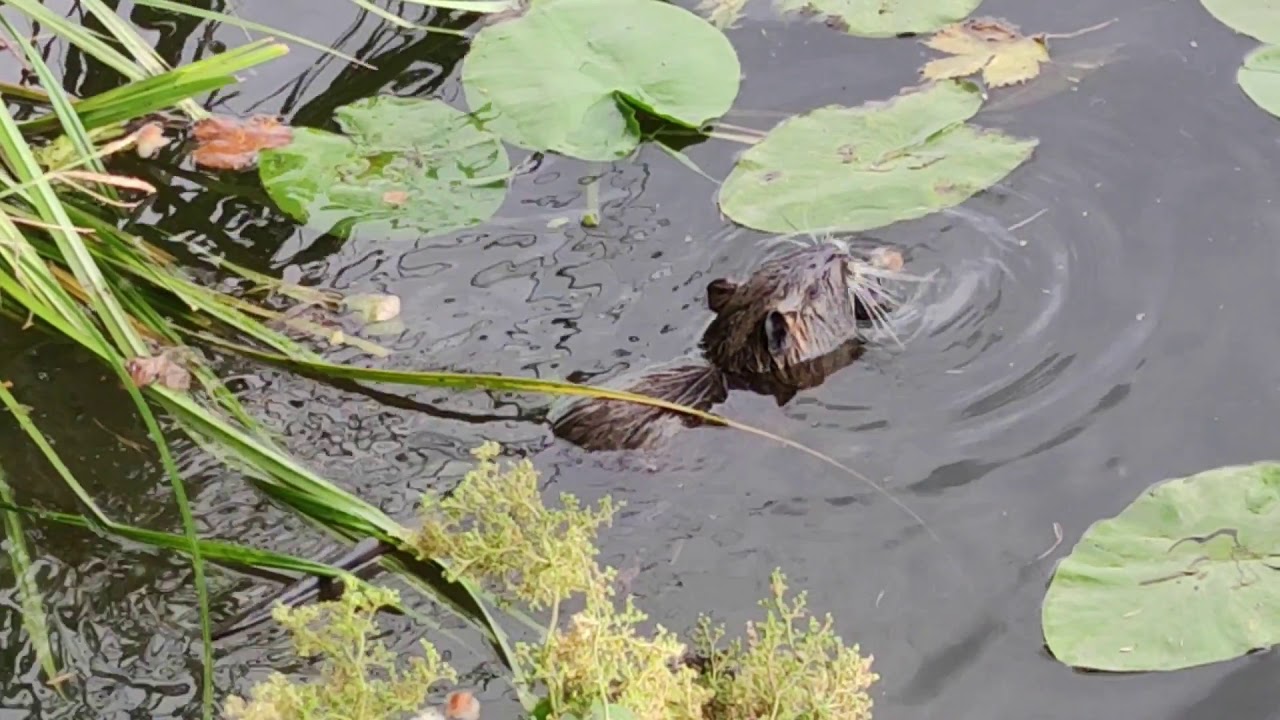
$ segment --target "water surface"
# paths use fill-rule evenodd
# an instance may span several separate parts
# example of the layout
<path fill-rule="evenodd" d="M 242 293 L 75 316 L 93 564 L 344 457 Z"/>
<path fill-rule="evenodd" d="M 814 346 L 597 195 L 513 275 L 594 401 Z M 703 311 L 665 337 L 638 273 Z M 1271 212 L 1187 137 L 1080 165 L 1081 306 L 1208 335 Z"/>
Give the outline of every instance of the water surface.
<path fill-rule="evenodd" d="M 1231 33 L 1191 0 L 986 1 L 981 9 L 1035 31 L 1066 32 L 1115 18 L 1104 30 L 1050 44 L 1054 54 L 1110 57 L 1108 64 L 1057 93 L 989 106 L 975 122 L 1042 140 L 1033 159 L 996 187 L 953 210 L 868 233 L 907 250 L 912 271 L 934 274 L 896 320 L 903 346 L 879 343 L 862 360 L 780 408 L 767 398 L 735 394 L 723 412 L 814 447 L 881 483 L 927 521 L 929 533 L 869 486 L 793 450 L 721 429 L 690 430 L 648 466 L 587 458 L 554 442 L 540 420 L 544 399 L 380 388 L 396 398 L 351 394 L 245 364 L 226 367 L 247 404 L 306 462 L 394 515 L 408 519 L 422 490 L 449 488 L 469 466 L 468 449 L 488 438 L 533 456 L 551 491 L 614 495 L 629 505 L 606 541 L 606 561 L 638 572 L 631 584 L 642 605 L 668 627 L 685 628 L 704 609 L 737 626 L 751 615 L 777 565 L 875 659 L 877 718 L 1010 718 L 1259 719 L 1277 717 L 1275 658 L 1268 654 L 1175 674 L 1120 676 L 1076 674 L 1048 657 L 1039 632 L 1039 604 L 1052 568 L 1093 520 L 1116 513 L 1151 482 L 1220 465 L 1275 457 L 1280 340 L 1272 312 L 1279 302 L 1276 122 L 1239 92 L 1233 76 L 1251 41 Z M 714 208 L 715 185 L 651 146 L 630 161 L 593 165 L 554 156 L 516 182 L 496 222 L 481 228 L 406 244 L 359 236 L 344 242 L 298 226 L 266 205 L 251 176 L 215 178 L 158 164 L 145 169 L 165 190 L 132 229 L 173 233 L 175 250 L 189 244 L 288 279 L 342 290 L 400 294 L 407 327 L 384 366 L 602 380 L 691 352 L 707 319 L 702 289 L 713 277 L 744 273 L 765 251 L 759 234 L 731 227 Z M 65 663 L 81 678 L 63 704 L 43 684 L 21 627 L 9 569 L 0 565 L 0 717 L 192 717 L 198 714 L 196 610 L 184 559 L 36 524 L 31 537 Z M 341 0 L 293 1 L 241 7 L 246 16 L 330 43 L 379 67 L 367 72 L 300 47 L 214 99 L 220 113 L 280 112 L 296 124 L 330 127 L 333 108 L 377 92 L 463 103 L 457 69 L 466 45 L 444 35 L 399 33 Z M 167 482 L 140 444 L 145 437 L 98 367 L 67 346 L 9 327 L 0 335 L 4 372 L 107 512 L 153 528 L 181 528 Z M 828 104 L 882 99 L 913 83 L 926 50 L 913 40 L 857 40 L 816 24 L 780 20 L 758 0 L 732 36 L 745 78 L 731 122 L 766 129 L 783 116 Z M 237 476 L 188 449 L 183 455 L 203 533 L 303 555 L 332 551 L 332 542 L 267 504 Z M 287 659 L 285 638 L 269 627 L 219 651 L 218 694 L 245 690 L 271 668 L 306 670 Z M 172 63 L 244 41 L 243 31 L 169 18 L 121 3 Z M 73 501 L 25 440 L 6 424 L 0 451 L 24 500 L 65 507 Z M 510 693 L 487 658 L 456 648 L 452 659 L 496 717 L 511 710 Z M 277 588 L 260 580 L 216 569 L 210 581 L 217 614 L 225 617 Z M 85 94 L 110 86 L 109 75 L 54 45 L 68 88 Z M 711 177 L 725 177 L 741 146 L 713 140 L 686 149 Z M 549 222 L 581 211 L 590 179 L 598 177 L 603 203 L 599 228 Z M 397 647 L 412 648 L 426 629 L 389 618 Z M 1065 541 L 1042 561 L 1057 522 Z"/>

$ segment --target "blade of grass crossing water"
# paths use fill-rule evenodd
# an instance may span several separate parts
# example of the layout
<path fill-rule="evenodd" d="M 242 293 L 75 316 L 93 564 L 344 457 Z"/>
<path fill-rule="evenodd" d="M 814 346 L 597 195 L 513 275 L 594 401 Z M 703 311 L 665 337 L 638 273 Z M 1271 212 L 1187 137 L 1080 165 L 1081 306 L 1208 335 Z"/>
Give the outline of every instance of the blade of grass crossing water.
<path fill-rule="evenodd" d="M 335 579 L 349 574 L 334 566 L 290 555 L 225 541 L 201 539 L 199 545 L 202 556 L 207 561 L 234 568 L 250 568 L 280 570 L 294 573 Z M 119 523 L 110 531 L 114 537 L 163 550 L 168 550 L 189 555 L 189 545 L 185 536 Z M 23 515 L 45 521 L 82 529 L 93 529 L 93 524 L 82 516 L 22 506 L 0 494 L 0 513 Z M 459 646 L 475 652 L 460 636 L 401 603 L 396 609 L 455 641 Z M 368 585 L 367 581 L 357 577 L 352 577 L 357 583 Z"/>
<path fill-rule="evenodd" d="M 114 8 L 108 6 L 101 0 L 79 0 L 81 5 L 89 10 L 132 55 L 137 63 L 146 70 L 147 75 L 162 75 L 170 69 L 151 44 L 141 37 L 134 26 L 120 17 Z M 179 102 L 178 107 L 195 121 L 209 117 L 209 113 L 192 100 L 188 99 Z"/>
<path fill-rule="evenodd" d="M 275 28 L 228 14 L 166 0 L 134 0 L 134 4 L 205 19 L 275 36 L 294 42 L 324 53 L 333 55 L 346 61 L 370 69 L 377 68 L 357 58 L 304 37 Z"/>
<path fill-rule="evenodd" d="M 37 585 L 20 515 L 16 511 L 4 510 L 3 515 L 4 532 L 8 540 L 8 553 L 10 557 L 22 610 L 22 622 L 34 648 L 47 680 L 51 680 L 58 675 L 57 663 L 48 632 L 47 612 Z M 6 480 L 4 469 L 0 465 L 0 499 L 12 505 L 13 499 L 12 491 Z M 57 693 L 63 694 L 60 684 L 55 686 Z"/>
<path fill-rule="evenodd" d="M 52 107 L 66 129 L 66 134 L 81 157 L 79 162 L 96 172 L 105 174 L 107 169 L 96 154 L 94 144 L 71 105 L 70 99 L 62 88 L 62 85 L 45 63 L 39 52 L 1 15 L 0 23 L 25 54 L 28 62 L 35 71 L 42 86 L 50 89 L 49 96 Z M 118 197 L 118 193 L 112 188 L 99 184 L 100 192 L 104 192 L 114 199 Z M 48 182 L 48 177 L 42 173 L 30 182 Z"/>
<path fill-rule="evenodd" d="M 406 29 L 418 29 L 418 26 L 402 18 L 395 14 L 376 5 L 370 0 L 349 0 L 354 4 L 368 12 L 396 26 Z"/>
<path fill-rule="evenodd" d="M 209 608 L 206 577 L 195 523 L 185 488 L 167 441 L 150 407 L 124 370 L 119 368 L 117 374 L 130 395 L 143 419 L 150 437 L 157 449 L 174 494 L 174 500 L 179 510 L 190 554 L 198 600 L 201 629 L 203 659 L 202 694 L 203 716 L 208 720 L 213 717 L 213 674 L 212 625 Z"/>
<path fill-rule="evenodd" d="M 100 531 L 115 524 L 100 508 L 66 466 L 43 434 L 31 419 L 27 408 L 21 405 L 7 387 L 4 382 L 0 382 L 0 404 L 4 405 L 21 428 L 34 443 L 57 473 L 77 497 L 96 522 Z"/>
<path fill-rule="evenodd" d="M 48 231 L 57 244 L 63 258 L 91 299 L 91 304 L 117 346 L 132 354 L 143 354 L 145 346 L 132 330 L 120 305 L 105 286 L 104 279 L 62 204 L 48 181 L 37 180 L 43 173 L 33 155 L 31 148 L 22 136 L 8 108 L 0 102 L 0 152 L 17 175 L 18 182 L 32 182 L 33 186 L 23 194 L 49 226 Z"/>
<path fill-rule="evenodd" d="M 21 303 L 31 312 L 36 301 L 70 325 L 78 332 L 87 335 L 94 331 L 87 316 L 81 313 L 59 285 L 35 249 L 29 244 L 19 228 L 7 213 L 0 211 L 0 255 L 9 265 L 16 283 L 33 294 L 30 303 Z M 0 179 L 5 176 L 0 171 Z"/>
<path fill-rule="evenodd" d="M 33 23 L 37 22 L 49 32 L 65 39 L 86 53 L 130 79 L 138 80 L 147 76 L 143 68 L 118 51 L 105 41 L 79 24 L 66 18 L 47 8 L 38 0 L 5 0 L 5 4 L 30 19 Z"/>
<path fill-rule="evenodd" d="M 506 0 L 403 0 L 407 3 L 443 9 L 479 13 L 495 13 L 518 9 L 520 3 Z"/>
<path fill-rule="evenodd" d="M 116 122 L 128 120 L 171 107 L 183 99 L 207 92 L 236 82 L 234 74 L 287 54 L 288 46 L 268 40 L 262 40 L 182 66 L 158 76 L 138 80 L 79 101 L 73 104 L 85 127 L 90 130 Z M 22 122 L 20 126 L 25 132 L 45 132 L 58 126 L 58 118 L 52 113 Z"/>

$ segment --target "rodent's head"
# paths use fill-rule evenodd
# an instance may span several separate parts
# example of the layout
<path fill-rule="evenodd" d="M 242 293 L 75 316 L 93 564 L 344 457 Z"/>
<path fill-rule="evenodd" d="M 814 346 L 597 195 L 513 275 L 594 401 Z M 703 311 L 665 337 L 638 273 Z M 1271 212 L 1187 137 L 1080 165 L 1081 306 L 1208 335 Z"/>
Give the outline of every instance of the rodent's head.
<path fill-rule="evenodd" d="M 746 372 L 761 372 L 792 366 L 826 355 L 856 338 L 858 320 L 882 320 L 889 308 L 889 298 L 876 282 L 876 275 L 892 274 L 901 268 L 902 258 L 896 251 L 882 248 L 862 257 L 841 243 L 829 241 L 789 252 L 766 262 L 744 282 L 738 283 L 721 277 L 708 284 L 708 306 L 717 315 L 704 336 L 704 349 L 725 369 Z"/>

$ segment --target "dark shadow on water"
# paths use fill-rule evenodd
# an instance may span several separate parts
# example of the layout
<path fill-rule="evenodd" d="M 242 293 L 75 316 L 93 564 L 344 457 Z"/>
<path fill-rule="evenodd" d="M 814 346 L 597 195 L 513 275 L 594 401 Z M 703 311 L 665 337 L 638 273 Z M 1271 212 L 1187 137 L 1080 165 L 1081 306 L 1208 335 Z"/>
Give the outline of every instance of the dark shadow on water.
<path fill-rule="evenodd" d="M 1280 653 L 1272 649 L 1235 662 L 1240 666 L 1225 675 L 1202 697 L 1189 706 L 1170 716 L 1167 720 L 1217 720 L 1227 718 L 1234 720 L 1275 720 L 1280 717 L 1280 690 L 1276 680 L 1280 675 Z"/>

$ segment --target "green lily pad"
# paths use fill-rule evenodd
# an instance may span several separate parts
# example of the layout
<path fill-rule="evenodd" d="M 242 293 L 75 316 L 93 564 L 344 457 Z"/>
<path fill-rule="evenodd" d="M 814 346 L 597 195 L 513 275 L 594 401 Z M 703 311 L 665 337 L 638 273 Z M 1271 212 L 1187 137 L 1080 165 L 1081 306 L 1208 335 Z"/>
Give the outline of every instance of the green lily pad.
<path fill-rule="evenodd" d="M 1042 623 L 1047 646 L 1059 660 L 1074 667 L 1111 671 L 1173 670 L 1225 660 L 1280 643 L 1280 463 L 1270 462 L 1216 469 L 1158 484 L 1143 494 L 1115 518 L 1094 523 L 1057 568 L 1043 603 Z"/>
<path fill-rule="evenodd" d="M 258 171 L 269 196 L 284 212 L 316 229 L 343 235 L 354 230 L 390 237 L 419 237 L 439 234 L 480 224 L 491 218 L 504 201 L 510 168 L 508 155 L 499 138 L 481 127 L 477 120 L 439 101 L 385 96 L 360 100 L 337 110 L 336 119 L 346 136 L 309 128 L 296 128 L 290 145 L 262 152 Z"/>
<path fill-rule="evenodd" d="M 1250 36 L 1267 43 L 1280 43 L 1280 0 L 1202 0 L 1202 4 L 1211 15 L 1237 32 Z"/>
<path fill-rule="evenodd" d="M 932 32 L 968 16 L 981 4 L 981 0 L 776 0 L 776 7 L 785 12 L 823 15 L 828 23 L 838 26 L 849 34 L 864 37 L 891 37 L 904 34 Z"/>
<path fill-rule="evenodd" d="M 1245 93 L 1259 106 L 1274 115 L 1280 116 L 1280 46 L 1269 45 L 1258 48 L 1247 56 L 1237 74 L 1237 81 Z"/>
<path fill-rule="evenodd" d="M 685 127 L 697 127 L 729 110 L 739 90 L 740 65 L 736 53 L 724 34 L 691 12 L 658 0 L 538 0 L 524 16 L 484 28 L 474 38 L 462 67 L 462 81 L 470 108 L 492 118 L 488 125 L 511 143 L 534 150 L 550 150 L 587 160 L 610 160 L 627 155 L 638 145 L 641 134 L 634 115 L 638 108 Z"/>
<path fill-rule="evenodd" d="M 1031 155 L 1038 142 L 964 124 L 982 105 L 981 93 L 972 82 L 943 81 L 890 99 L 857 107 L 828 106 L 782 121 L 758 144 L 744 152 L 720 190 L 719 203 L 724 213 L 737 223 L 767 232 L 860 231 L 918 217 L 958 204 L 1005 177 Z"/>

